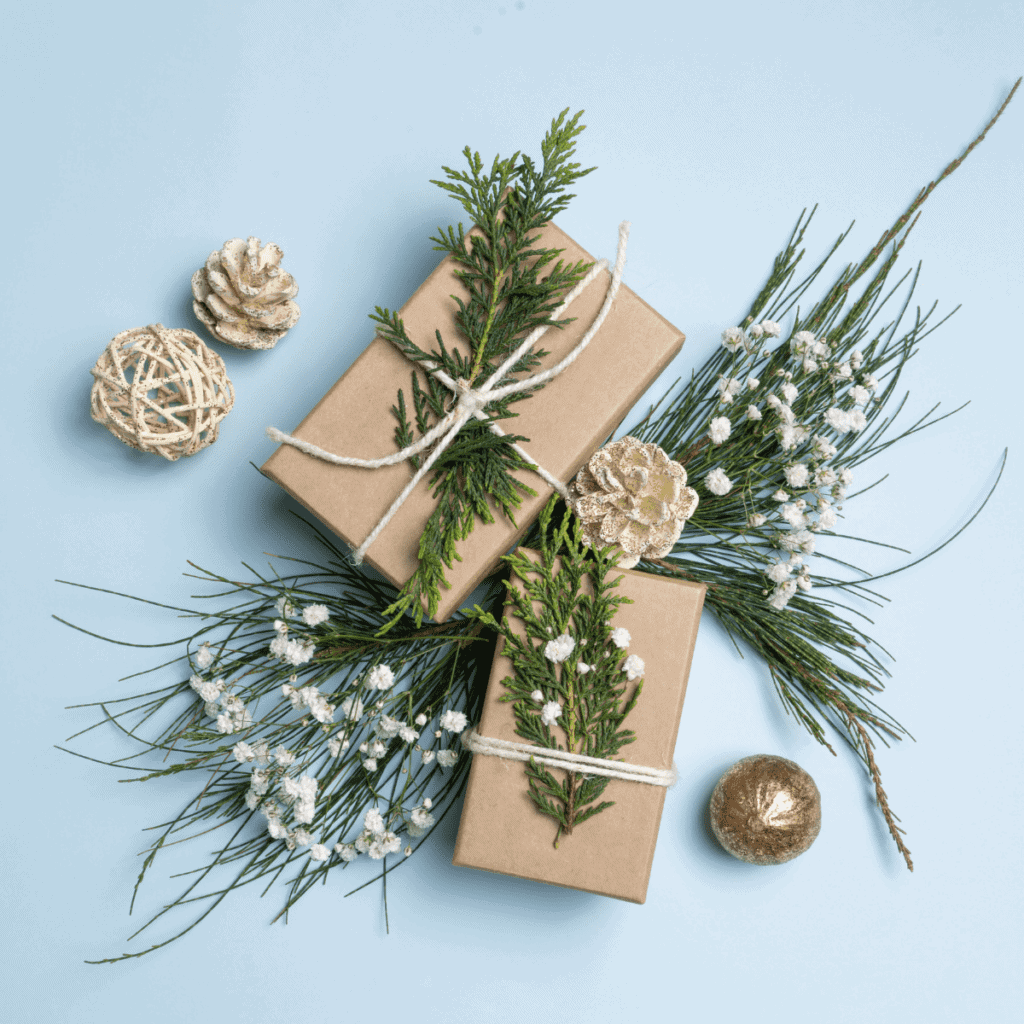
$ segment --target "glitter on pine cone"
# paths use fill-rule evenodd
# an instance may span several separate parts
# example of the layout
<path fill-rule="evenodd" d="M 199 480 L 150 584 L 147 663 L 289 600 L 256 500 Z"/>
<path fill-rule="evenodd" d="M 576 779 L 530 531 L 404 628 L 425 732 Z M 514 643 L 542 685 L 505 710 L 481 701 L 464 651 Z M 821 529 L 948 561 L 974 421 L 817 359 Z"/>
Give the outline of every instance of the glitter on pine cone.
<path fill-rule="evenodd" d="M 607 445 L 596 453 L 580 471 L 568 490 L 568 503 L 581 521 L 584 543 L 598 547 L 613 545 L 622 549 L 617 566 L 631 569 L 643 558 L 660 558 L 671 552 L 687 520 L 696 510 L 699 495 L 687 484 L 687 473 L 681 464 L 674 461 L 657 445 L 627 436 Z"/>
<path fill-rule="evenodd" d="M 169 329 L 157 324 L 123 331 L 113 338 L 90 371 L 94 378 L 91 394 L 91 418 L 109 429 L 122 442 L 141 451 L 156 453 L 171 461 L 193 454 L 216 441 L 220 422 L 233 406 L 234 392 L 221 357 L 188 329 Z"/>
<path fill-rule="evenodd" d="M 811 776 L 795 763 L 784 758 L 770 755 L 755 755 L 741 759 L 723 774 L 712 794 L 710 806 L 711 823 L 715 836 L 729 853 L 746 862 L 759 865 L 774 865 L 789 861 L 807 850 L 819 834 L 821 822 L 820 794 Z"/>
<path fill-rule="evenodd" d="M 219 340 L 241 349 L 267 349 L 273 347 L 299 319 L 300 309 L 293 299 L 299 289 L 291 275 L 279 268 L 284 252 L 272 242 L 262 247 L 259 238 L 249 237 L 247 241 L 238 238 L 227 241 L 221 250 L 211 253 L 204 267 L 197 270 L 192 279 L 193 307 L 195 314 Z"/>

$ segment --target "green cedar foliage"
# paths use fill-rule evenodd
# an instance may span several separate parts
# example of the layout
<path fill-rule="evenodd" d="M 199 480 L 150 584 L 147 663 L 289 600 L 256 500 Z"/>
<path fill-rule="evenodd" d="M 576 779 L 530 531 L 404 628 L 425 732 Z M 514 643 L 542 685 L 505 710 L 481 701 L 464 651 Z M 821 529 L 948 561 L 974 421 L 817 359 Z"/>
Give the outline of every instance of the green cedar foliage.
<path fill-rule="evenodd" d="M 572 319 L 551 319 L 567 293 L 587 274 L 593 264 L 562 262 L 560 249 L 538 247 L 537 231 L 569 205 L 573 183 L 593 170 L 573 161 L 582 111 L 568 119 L 568 108 L 555 118 L 541 145 L 540 164 L 518 151 L 504 160 L 496 155 L 488 171 L 479 155 L 466 146 L 467 171 L 443 167 L 447 180 L 433 182 L 459 201 L 475 227 L 467 232 L 462 224 L 438 230 L 433 247 L 451 258 L 469 299 L 455 297 L 457 337 L 446 339 L 436 330 L 434 347 L 426 350 L 410 338 L 398 313 L 379 306 L 371 316 L 381 334 L 419 368 L 411 374 L 412 414 L 401 389 L 392 411 L 397 421 L 395 440 L 399 448 L 409 445 L 438 422 L 452 406 L 454 396 L 423 369 L 438 366 L 452 378 L 478 388 L 534 329 L 544 326 L 561 328 Z M 496 513 L 513 522 L 523 496 L 537 493 L 512 474 L 531 467 L 511 446 L 530 439 L 514 434 L 496 435 L 479 418 L 467 424 L 431 468 L 430 480 L 436 505 L 420 540 L 418 570 L 386 612 L 392 623 L 410 611 L 419 627 L 425 614 L 435 615 L 448 570 L 459 557 L 456 545 L 472 531 L 476 520 L 493 523 Z M 546 351 L 530 349 L 496 386 L 504 386 L 536 370 Z M 485 411 L 491 421 L 516 417 L 513 404 L 531 396 L 533 389 L 494 402 Z"/>
<path fill-rule="evenodd" d="M 631 600 L 615 593 L 622 577 L 612 575 L 617 562 L 618 548 L 593 549 L 583 545 L 578 520 L 568 514 L 555 529 L 550 525 L 557 498 L 549 502 L 539 518 L 539 560 L 520 550 L 503 558 L 520 584 L 506 580 L 509 601 L 505 618 L 499 623 L 491 613 L 477 608 L 473 617 L 504 637 L 503 654 L 510 659 L 514 673 L 501 681 L 506 691 L 500 699 L 513 704 L 517 735 L 536 746 L 610 759 L 635 738 L 633 731 L 621 726 L 640 696 L 642 680 L 630 684 L 622 666 L 628 652 L 611 643 L 612 621 L 618 606 Z M 530 796 L 539 811 L 558 822 L 554 843 L 557 848 L 559 837 L 614 803 L 600 800 L 610 779 L 557 769 L 553 771 L 532 759 L 525 764 Z M 576 644 L 568 659 L 557 665 L 545 655 L 546 643 L 566 633 Z M 563 711 L 553 727 L 541 720 L 545 703 L 560 702 Z M 525 637 L 512 627 L 513 616 L 523 624 Z M 585 674 L 577 669 L 582 660 L 591 667 Z M 538 691 L 544 696 L 540 701 L 532 695 Z"/>

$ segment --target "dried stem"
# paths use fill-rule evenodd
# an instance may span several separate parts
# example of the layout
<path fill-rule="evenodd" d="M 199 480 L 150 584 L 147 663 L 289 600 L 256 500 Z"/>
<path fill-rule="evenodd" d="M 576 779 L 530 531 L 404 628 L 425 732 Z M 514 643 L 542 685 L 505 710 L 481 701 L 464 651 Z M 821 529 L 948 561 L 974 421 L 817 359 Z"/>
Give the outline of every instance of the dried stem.
<path fill-rule="evenodd" d="M 862 741 L 865 757 L 875 788 L 876 801 L 884 817 L 891 835 L 909 870 L 913 872 L 913 864 L 910 851 L 902 840 L 906 832 L 897 824 L 898 818 L 890 809 L 886 793 L 882 783 L 881 775 L 874 757 L 874 746 L 863 724 L 847 711 L 845 717 L 848 729 L 855 730 Z"/>

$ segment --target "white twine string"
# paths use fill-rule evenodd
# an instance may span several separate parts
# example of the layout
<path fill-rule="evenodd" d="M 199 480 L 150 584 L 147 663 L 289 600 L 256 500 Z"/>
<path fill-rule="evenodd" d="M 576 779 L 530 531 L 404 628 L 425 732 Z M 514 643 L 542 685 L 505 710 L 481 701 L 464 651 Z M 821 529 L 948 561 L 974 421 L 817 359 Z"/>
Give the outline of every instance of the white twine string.
<path fill-rule="evenodd" d="M 616 261 L 602 307 L 588 330 L 574 348 L 555 366 L 500 388 L 495 386 L 548 329 L 546 325 L 536 328 L 484 383 L 480 388 L 474 389 L 463 379 L 454 380 L 435 363 L 424 362 L 420 364 L 459 399 L 453 409 L 417 441 L 395 453 L 376 459 L 362 459 L 337 455 L 272 427 L 267 427 L 266 434 L 280 444 L 286 444 L 318 459 L 335 465 L 374 469 L 407 461 L 438 442 L 381 519 L 352 555 L 353 562 L 361 564 L 367 550 L 432 466 L 467 422 L 474 417 L 486 423 L 495 434 L 504 435 L 504 431 L 483 412 L 490 403 L 538 386 L 558 376 L 582 354 L 607 317 L 619 287 L 624 266 L 630 223 L 625 221 L 620 224 Z M 551 317 L 556 320 L 594 279 L 608 267 L 607 260 L 600 260 L 568 295 Z M 517 443 L 511 445 L 539 476 L 563 497 L 567 494 L 565 485 L 533 460 Z"/>
<path fill-rule="evenodd" d="M 591 757 L 586 755 L 483 736 L 476 732 L 475 728 L 471 728 L 462 734 L 462 745 L 472 752 L 512 760 L 526 762 L 530 761 L 569 771 L 582 772 L 585 776 L 596 775 L 665 787 L 673 786 L 677 780 L 676 768 L 661 769 L 631 764 L 626 762 Z"/>

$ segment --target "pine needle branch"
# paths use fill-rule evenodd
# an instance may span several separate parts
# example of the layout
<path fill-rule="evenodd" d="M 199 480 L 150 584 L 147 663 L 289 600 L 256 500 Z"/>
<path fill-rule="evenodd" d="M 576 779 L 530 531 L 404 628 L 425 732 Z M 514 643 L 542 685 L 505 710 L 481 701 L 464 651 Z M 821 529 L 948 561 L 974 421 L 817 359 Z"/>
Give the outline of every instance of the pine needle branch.
<path fill-rule="evenodd" d="M 361 850 L 382 860 L 415 852 L 437 816 L 444 817 L 464 785 L 468 764 L 444 735 L 446 710 L 477 716 L 483 691 L 478 684 L 483 664 L 489 663 L 494 639 L 481 622 L 465 618 L 416 630 L 407 618 L 381 639 L 382 610 L 396 598 L 395 590 L 369 579 L 340 556 L 333 542 L 312 524 L 307 524 L 331 560 L 294 560 L 311 570 L 284 577 L 275 573 L 232 582 L 211 570 L 197 570 L 218 597 L 218 607 L 176 609 L 202 623 L 185 642 L 185 679 L 132 697 L 118 698 L 116 714 L 97 702 L 102 720 L 139 748 L 131 757 L 161 758 L 148 766 L 127 765 L 66 750 L 81 758 L 142 773 L 137 781 L 178 776 L 196 779 L 196 793 L 148 846 L 131 901 L 133 907 L 149 871 L 168 847 L 200 838 L 232 821 L 239 825 L 230 840 L 190 875 L 196 876 L 181 894 L 147 920 L 146 929 L 173 912 L 199 906 L 200 912 L 169 938 L 139 951 L 91 963 L 110 963 L 147 954 L 188 933 L 229 894 L 257 881 L 268 888 L 285 873 L 292 874 L 281 915 L 331 872 L 355 867 Z M 226 883 L 201 892 L 199 883 L 231 869 Z M 365 808 L 378 809 L 380 832 L 366 828 Z M 302 778 L 317 780 L 305 811 Z"/>
<path fill-rule="evenodd" d="M 833 727 L 860 756 L 873 782 L 879 808 L 909 869 L 913 863 L 883 788 L 874 745 L 907 736 L 906 730 L 873 703 L 889 674 L 874 651 L 881 647 L 846 617 L 860 612 L 833 599 L 837 592 L 868 598 L 865 584 L 918 564 L 919 558 L 895 570 L 874 575 L 851 566 L 853 577 L 814 576 L 813 585 L 807 559 L 836 527 L 855 467 L 950 415 L 935 416 L 935 407 L 901 430 L 895 426 L 908 401 L 898 393 L 901 374 L 923 340 L 940 324 L 930 323 L 935 304 L 904 325 L 921 267 L 891 285 L 889 276 L 926 199 L 964 161 L 998 119 L 1020 85 L 1020 79 L 980 134 L 925 187 L 859 262 L 847 266 L 805 315 L 797 307 L 787 331 L 778 322 L 792 312 L 849 233 L 841 234 L 824 259 L 800 282 L 793 285 L 810 216 L 804 210 L 741 325 L 723 333 L 723 345 L 686 383 L 641 422 L 634 436 L 657 443 L 685 466 L 700 496 L 699 507 L 670 556 L 645 563 L 654 572 L 684 576 L 708 584 L 706 606 L 718 616 L 740 651 L 747 647 L 764 660 L 783 707 L 829 750 L 826 727 Z M 903 301 L 890 322 L 877 322 L 900 288 L 909 281 Z M 948 543 L 972 523 L 992 495 L 991 490 L 982 505 Z"/>

